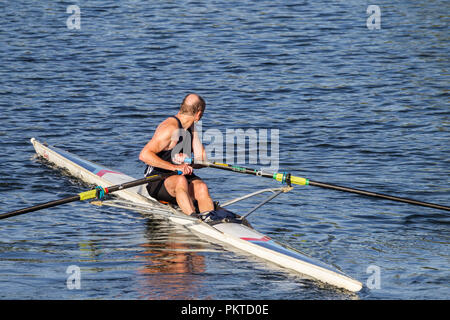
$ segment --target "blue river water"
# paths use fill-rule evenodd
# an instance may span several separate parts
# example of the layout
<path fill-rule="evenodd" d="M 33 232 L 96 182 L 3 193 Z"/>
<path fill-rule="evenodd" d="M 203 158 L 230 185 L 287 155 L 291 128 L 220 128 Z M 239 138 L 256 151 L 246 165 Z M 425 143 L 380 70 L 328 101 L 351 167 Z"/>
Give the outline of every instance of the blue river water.
<path fill-rule="evenodd" d="M 138 159 L 139 152 L 152 135 L 159 122 L 176 113 L 183 97 L 191 91 L 202 95 L 208 105 L 201 124 L 206 146 L 226 136 L 227 129 L 259 134 L 259 144 L 247 143 L 248 150 L 262 149 L 263 133 L 279 135 L 268 143 L 272 162 L 281 170 L 320 181 L 442 204 L 450 206 L 450 178 L 449 31 L 449 1 L 376 1 L 381 14 L 379 29 L 368 27 L 368 1 L 219 1 L 89 1 L 17 1 L 0 1 L 0 213 L 72 195 L 85 190 L 87 186 L 36 158 L 29 140 L 33 137 L 138 178 L 143 175 L 144 165 Z M 299 186 L 254 212 L 248 219 L 258 231 L 344 271 L 365 285 L 357 295 L 331 288 L 250 256 L 222 248 L 160 218 L 148 218 L 131 211 L 74 203 L 0 221 L 0 299 L 425 299 L 448 299 L 450 295 L 450 217 L 445 211 L 380 200 L 321 188 Z M 202 168 L 198 173 L 208 184 L 213 197 L 221 202 L 258 189 L 280 186 L 276 181 Z M 243 213 L 261 200 L 249 200 L 232 208 Z M 71 282 L 70 265 L 80 270 L 80 282 Z M 252 163 L 246 158 L 243 164 L 256 167 L 262 163 Z"/>

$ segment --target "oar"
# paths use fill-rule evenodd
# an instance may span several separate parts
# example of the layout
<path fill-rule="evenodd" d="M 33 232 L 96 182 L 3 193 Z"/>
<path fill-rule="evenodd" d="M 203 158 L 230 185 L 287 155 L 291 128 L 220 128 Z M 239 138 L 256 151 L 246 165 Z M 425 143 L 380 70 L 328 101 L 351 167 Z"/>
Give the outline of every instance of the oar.
<path fill-rule="evenodd" d="M 283 183 L 301 185 L 309 185 L 314 186 L 347 192 L 373 197 L 406 203 L 420 206 L 429 207 L 442 210 L 450 211 L 450 207 L 442 205 L 405 198 L 368 191 L 320 182 L 311 180 L 306 178 L 293 176 L 288 173 L 269 173 L 254 169 L 214 162 L 195 161 L 195 164 L 207 167 L 231 171 L 274 179 Z M 188 164 L 191 160 L 187 160 Z"/>
<path fill-rule="evenodd" d="M 121 184 L 112 186 L 105 188 L 98 187 L 94 189 L 80 193 L 76 195 L 69 197 L 36 205 L 31 207 L 29 207 L 6 213 L 0 215 L 0 219 L 3 219 L 31 212 L 64 204 L 72 202 L 93 199 L 99 197 L 99 193 L 107 194 L 137 186 L 162 179 L 175 174 L 180 174 L 179 170 L 173 172 L 149 176 L 141 179 L 135 180 Z"/>

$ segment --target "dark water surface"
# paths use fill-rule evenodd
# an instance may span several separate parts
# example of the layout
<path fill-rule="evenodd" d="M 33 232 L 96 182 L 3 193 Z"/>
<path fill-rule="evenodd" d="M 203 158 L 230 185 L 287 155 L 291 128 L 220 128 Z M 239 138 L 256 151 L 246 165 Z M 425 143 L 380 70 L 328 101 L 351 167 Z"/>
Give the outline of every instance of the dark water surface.
<path fill-rule="evenodd" d="M 227 129 L 279 130 L 279 169 L 312 179 L 449 205 L 450 184 L 449 27 L 449 1 L 376 1 L 381 10 L 381 30 L 367 29 L 366 1 L 61 1 L 0 1 L 0 213 L 78 193 L 87 187 L 36 159 L 29 138 L 34 137 L 139 178 L 145 169 L 137 156 L 160 121 L 175 113 L 186 92 L 197 92 L 207 100 L 207 110 L 201 122 L 204 131 L 216 129 L 224 135 Z M 326 287 L 246 255 L 227 251 L 163 220 L 146 218 L 130 211 L 77 203 L 3 220 L 0 224 L 0 299 L 449 299 L 450 217 L 444 212 L 310 187 L 298 187 L 255 212 L 249 219 L 256 229 L 328 263 L 335 265 L 366 285 L 356 296 Z M 207 181 L 215 199 L 223 201 L 257 189 L 279 186 L 273 181 L 205 169 L 198 173 Z M 66 8 L 74 3 L 81 8 L 81 29 L 68 29 Z M 81 289 L 68 289 L 66 268 L 74 265 L 81 269 Z M 374 268 L 380 270 L 379 287 L 371 281 Z M 255 201 L 234 206 L 240 212 L 248 210 Z"/>

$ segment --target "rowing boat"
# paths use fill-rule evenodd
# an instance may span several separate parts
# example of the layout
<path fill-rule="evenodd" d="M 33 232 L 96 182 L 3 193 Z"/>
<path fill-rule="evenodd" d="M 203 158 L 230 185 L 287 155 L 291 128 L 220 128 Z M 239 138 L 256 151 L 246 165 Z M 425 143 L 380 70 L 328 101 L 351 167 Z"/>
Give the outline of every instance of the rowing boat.
<path fill-rule="evenodd" d="M 339 270 L 276 241 L 248 226 L 234 221 L 217 223 L 211 225 L 198 219 L 188 217 L 175 207 L 163 204 L 150 197 L 144 185 L 142 185 L 115 192 L 117 196 L 125 201 L 117 201 L 110 204 L 113 206 L 127 208 L 146 214 L 151 214 L 163 216 L 174 223 L 185 227 L 203 238 L 207 237 L 212 242 L 243 251 L 250 254 L 325 283 L 354 292 L 358 291 L 363 287 L 360 282 L 351 278 Z M 72 175 L 87 183 L 97 185 L 105 188 L 134 180 L 134 178 L 122 173 L 105 167 L 96 163 L 85 160 L 73 154 L 55 147 L 46 146 L 32 137 L 31 141 L 37 154 L 56 166 L 66 170 Z M 289 190 L 280 188 L 276 189 L 265 189 L 227 202 L 221 205 L 222 207 L 264 192 L 284 192 Z"/>
<path fill-rule="evenodd" d="M 326 264 L 303 253 L 278 242 L 257 231 L 247 224 L 234 221 L 223 221 L 213 224 L 209 224 L 197 219 L 185 215 L 175 206 L 163 204 L 149 196 L 145 186 L 142 185 L 115 192 L 121 200 L 108 200 L 100 203 L 117 207 L 131 209 L 141 213 L 162 216 L 174 223 L 185 227 L 202 238 L 224 246 L 224 248 L 242 251 L 324 283 L 354 292 L 361 290 L 362 284 L 358 281 L 351 278 L 336 268 Z M 85 160 L 71 153 L 58 148 L 44 145 L 32 137 L 31 141 L 38 155 L 58 167 L 66 170 L 72 175 L 89 184 L 100 186 L 104 188 L 135 180 L 130 176 L 90 161 Z M 267 192 L 274 194 L 271 198 L 280 193 L 289 191 L 288 187 L 261 190 L 227 202 L 220 206 L 223 207 L 250 197 Z"/>

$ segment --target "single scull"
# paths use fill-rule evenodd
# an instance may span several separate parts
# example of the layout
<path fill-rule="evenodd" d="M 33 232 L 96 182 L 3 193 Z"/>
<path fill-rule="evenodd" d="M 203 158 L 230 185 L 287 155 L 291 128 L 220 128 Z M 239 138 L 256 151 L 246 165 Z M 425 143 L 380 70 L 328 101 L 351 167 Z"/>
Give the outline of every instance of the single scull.
<path fill-rule="evenodd" d="M 319 281 L 354 292 L 358 291 L 363 287 L 360 282 L 351 278 L 336 268 L 310 257 L 305 254 L 278 242 L 248 226 L 243 223 L 238 223 L 234 221 L 225 221 L 213 224 L 209 224 L 197 219 L 187 216 L 175 207 L 162 204 L 149 196 L 145 186 L 141 185 L 133 187 L 129 187 L 125 190 L 119 190 L 114 193 L 122 200 L 111 200 L 103 201 L 102 204 L 131 209 L 142 213 L 162 216 L 177 224 L 185 227 L 203 238 L 207 237 L 209 241 L 219 244 L 224 244 L 226 248 L 232 248 L 240 250 Z M 66 170 L 72 175 L 87 183 L 96 185 L 105 188 L 126 183 L 135 180 L 134 178 L 90 161 L 85 160 L 73 154 L 58 148 L 47 146 L 32 138 L 31 141 L 38 155 L 58 167 Z M 220 206 L 223 207 L 241 200 L 266 192 L 273 193 L 269 200 L 280 193 L 290 191 L 289 187 L 282 188 L 264 189 L 227 202 Z"/>

